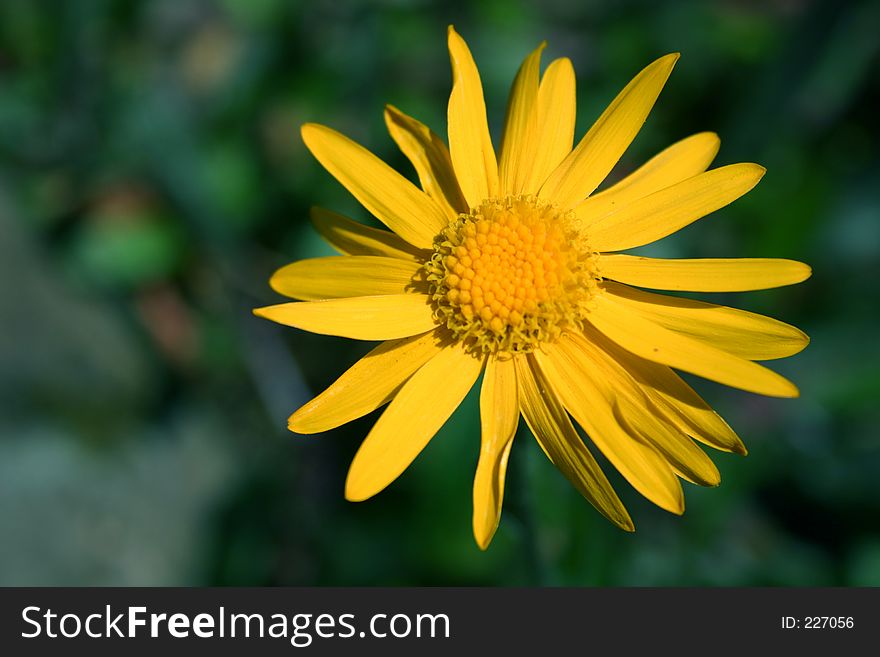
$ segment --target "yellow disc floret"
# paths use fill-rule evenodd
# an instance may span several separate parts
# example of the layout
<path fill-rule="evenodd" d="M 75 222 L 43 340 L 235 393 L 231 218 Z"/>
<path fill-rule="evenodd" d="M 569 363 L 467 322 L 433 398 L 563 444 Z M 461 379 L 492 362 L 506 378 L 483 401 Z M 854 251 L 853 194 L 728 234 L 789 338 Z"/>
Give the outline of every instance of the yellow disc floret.
<path fill-rule="evenodd" d="M 579 326 L 599 281 L 595 254 L 590 251 L 572 216 L 531 197 L 510 197 L 485 201 L 471 213 L 459 215 L 437 239 L 433 256 L 425 265 L 437 320 L 448 328 L 474 352 L 530 352 L 542 343 L 555 340 L 565 328 Z"/>

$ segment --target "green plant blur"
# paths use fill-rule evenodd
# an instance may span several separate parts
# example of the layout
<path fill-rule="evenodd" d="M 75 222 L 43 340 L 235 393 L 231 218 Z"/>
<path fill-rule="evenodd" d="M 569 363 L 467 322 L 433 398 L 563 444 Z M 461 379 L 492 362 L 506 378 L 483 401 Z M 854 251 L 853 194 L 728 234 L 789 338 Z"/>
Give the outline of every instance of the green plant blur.
<path fill-rule="evenodd" d="M 6 0 L 0 11 L 0 584 L 285 585 L 880 585 L 880 302 L 880 169 L 877 110 L 880 99 L 880 2 L 522 2 L 163 0 L 148 2 Z M 800 400 L 767 399 L 696 380 L 695 385 L 735 427 L 752 451 L 747 458 L 715 453 L 724 482 L 710 491 L 686 485 L 687 513 L 679 519 L 652 507 L 613 473 L 609 473 L 637 522 L 633 536 L 615 530 L 575 493 L 524 432 L 514 445 L 502 524 L 488 553 L 479 552 L 472 539 L 470 493 L 479 442 L 476 400 L 472 396 L 406 473 L 384 493 L 360 505 L 343 500 L 345 469 L 376 415 L 318 437 L 299 437 L 286 431 L 286 416 L 368 350 L 367 345 L 285 329 L 251 316 L 251 308 L 278 300 L 266 283 L 274 268 L 297 258 L 331 253 L 307 223 L 308 206 L 316 203 L 367 221 L 366 214 L 305 150 L 297 129 L 305 121 L 323 122 L 355 138 L 409 176 L 413 172 L 384 131 L 382 108 L 388 101 L 443 132 L 450 79 L 444 36 L 449 22 L 468 40 L 482 72 L 493 130 L 497 137 L 510 83 L 522 58 L 543 39 L 550 41 L 545 57 L 571 56 L 578 74 L 578 134 L 582 134 L 617 91 L 643 66 L 668 51 L 683 55 L 643 131 L 619 165 L 624 172 L 674 141 L 700 130 L 716 130 L 723 140 L 717 164 L 756 160 L 769 172 L 749 196 L 654 247 L 653 254 L 684 257 L 773 256 L 801 259 L 814 266 L 813 279 L 793 288 L 715 298 L 797 324 L 813 337 L 804 354 L 771 365 L 801 386 Z"/>

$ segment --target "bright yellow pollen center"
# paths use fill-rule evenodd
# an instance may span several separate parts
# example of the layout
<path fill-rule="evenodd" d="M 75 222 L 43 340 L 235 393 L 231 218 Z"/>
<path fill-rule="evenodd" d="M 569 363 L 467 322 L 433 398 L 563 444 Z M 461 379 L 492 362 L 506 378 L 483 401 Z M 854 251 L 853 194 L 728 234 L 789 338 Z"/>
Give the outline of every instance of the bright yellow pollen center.
<path fill-rule="evenodd" d="M 438 239 L 433 256 L 426 266 L 437 318 L 472 350 L 483 352 L 529 352 L 543 342 L 555 340 L 565 327 L 579 325 L 598 282 L 595 257 L 575 229 L 572 217 L 530 197 L 510 197 L 486 201 L 471 214 L 459 216 Z"/>

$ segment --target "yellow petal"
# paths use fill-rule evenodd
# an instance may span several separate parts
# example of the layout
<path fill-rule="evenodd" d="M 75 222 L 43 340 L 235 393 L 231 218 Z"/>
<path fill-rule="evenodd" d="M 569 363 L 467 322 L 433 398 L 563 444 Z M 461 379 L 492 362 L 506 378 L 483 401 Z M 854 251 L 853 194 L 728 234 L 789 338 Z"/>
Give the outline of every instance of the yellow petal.
<path fill-rule="evenodd" d="M 363 147 L 328 127 L 316 124 L 304 124 L 301 129 L 302 137 L 306 145 L 319 162 L 371 213 L 406 241 L 420 248 L 431 248 L 435 236 L 447 225 L 447 215 L 437 203 L 405 178 Z"/>
<path fill-rule="evenodd" d="M 625 368 L 668 421 L 684 433 L 716 449 L 746 455 L 747 451 L 741 440 L 723 419 L 686 383 L 669 367 L 643 359 L 619 347 L 597 331 L 587 328 L 587 339 L 597 344 Z"/>
<path fill-rule="evenodd" d="M 318 433 L 332 429 L 369 413 L 391 400 L 410 376 L 441 350 L 442 346 L 435 330 L 421 335 L 385 342 L 379 345 L 358 361 L 323 392 L 297 410 L 288 420 L 288 428 L 296 433 L 307 434 Z"/>
<path fill-rule="evenodd" d="M 803 350 L 809 342 L 808 336 L 795 327 L 780 321 L 761 315 L 729 307 L 704 302 L 648 292 L 606 280 L 603 286 L 616 300 L 661 326 L 696 339 L 740 357 L 752 360 L 768 360 L 790 356 Z"/>
<path fill-rule="evenodd" d="M 346 482 L 345 495 L 349 501 L 362 501 L 381 491 L 398 477 L 418 455 L 463 400 L 479 375 L 483 361 L 464 352 L 459 344 L 442 349 L 405 383 L 376 423 L 360 447 L 351 465 Z"/>
<path fill-rule="evenodd" d="M 757 164 L 739 163 L 714 169 L 692 177 L 635 201 L 597 219 L 589 224 L 590 247 L 598 251 L 617 251 L 644 245 L 656 241 L 729 204 L 752 189 L 763 176 L 765 169 Z"/>
<path fill-rule="evenodd" d="M 398 258 L 420 262 L 424 262 L 430 256 L 430 252 L 416 248 L 392 232 L 364 225 L 337 213 L 318 207 L 312 207 L 310 214 L 313 225 L 326 241 L 339 252 L 349 255 L 372 255 Z"/>
<path fill-rule="evenodd" d="M 414 166 L 423 189 L 430 196 L 443 208 L 448 218 L 453 219 L 460 213 L 469 210 L 456 179 L 448 149 L 440 137 L 421 122 L 403 113 L 395 107 L 388 105 L 385 111 L 385 121 L 390 134 L 401 150 Z"/>
<path fill-rule="evenodd" d="M 667 329 L 649 319 L 645 314 L 637 312 L 611 294 L 599 294 L 594 298 L 595 306 L 588 315 L 589 322 L 608 337 L 626 350 L 649 360 L 670 366 L 730 386 L 760 394 L 779 397 L 798 397 L 797 388 L 789 381 L 776 373 L 762 366 Z"/>
<path fill-rule="evenodd" d="M 680 484 L 666 462 L 654 448 L 635 439 L 620 419 L 621 415 L 633 422 L 640 418 L 633 415 L 634 405 L 623 394 L 623 390 L 613 388 L 602 376 L 606 373 L 599 363 L 585 357 L 583 351 L 569 348 L 570 344 L 559 341 L 556 345 L 546 345 L 544 353 L 538 351 L 534 354 L 552 389 L 565 407 L 609 461 L 636 490 L 660 507 L 673 513 L 680 514 L 684 512 L 684 499 Z"/>
<path fill-rule="evenodd" d="M 476 65 L 464 40 L 449 25 L 448 42 L 453 78 L 453 84 L 448 107 L 448 139 L 451 158 L 458 181 L 465 198 L 471 208 L 479 206 L 482 201 L 496 196 L 498 191 L 498 172 L 496 158 L 488 127 L 482 85 Z"/>
<path fill-rule="evenodd" d="M 798 283 L 807 279 L 811 273 L 810 267 L 800 262 L 785 259 L 753 258 L 718 259 L 714 258 L 669 260 L 619 254 L 605 254 L 599 259 L 602 276 L 627 284 L 662 290 L 711 292 L 729 292 L 768 289 Z"/>
<path fill-rule="evenodd" d="M 641 71 L 617 96 L 570 154 L 553 172 L 541 188 L 539 196 L 564 208 L 573 208 L 593 192 L 613 168 L 642 126 L 670 74 L 679 56 L 676 52 L 660 58 Z"/>
<path fill-rule="evenodd" d="M 632 437 L 653 446 L 677 474 L 694 483 L 706 486 L 717 486 L 720 482 L 720 475 L 717 468 L 711 460 L 678 425 L 670 421 L 658 404 L 664 401 L 656 399 L 651 389 L 643 386 L 629 369 L 630 359 L 619 357 L 627 353 L 596 332 L 592 331 L 586 335 L 570 333 L 558 341 L 558 350 L 587 377 L 595 372 L 593 385 L 602 390 L 603 397 L 619 405 L 619 420 L 622 428 Z"/>
<path fill-rule="evenodd" d="M 254 314 L 278 323 L 316 333 L 362 340 L 388 340 L 416 335 L 435 328 L 436 324 L 427 295 L 417 294 L 399 294 L 395 295 L 368 296 L 287 303 L 255 309 Z"/>
<path fill-rule="evenodd" d="M 276 292 L 295 299 L 312 300 L 361 296 L 402 294 L 413 289 L 413 280 L 421 268 L 420 263 L 382 256 L 332 256 L 302 260 L 286 265 L 275 272 L 270 280 L 270 285 Z"/>
<path fill-rule="evenodd" d="M 540 82 L 537 101 L 537 117 L 535 142 L 539 145 L 533 152 L 534 160 L 529 170 L 529 175 L 523 187 L 523 193 L 536 194 L 552 172 L 572 150 L 576 115 L 576 83 L 574 70 L 569 58 L 560 58 L 552 62 L 547 68 Z"/>
<path fill-rule="evenodd" d="M 585 226 L 600 217 L 648 195 L 705 171 L 719 151 L 720 141 L 717 135 L 711 132 L 703 132 L 688 137 L 670 146 L 655 156 L 638 169 L 611 187 L 586 199 L 575 208 L 576 214 Z"/>
<path fill-rule="evenodd" d="M 503 138 L 498 165 L 500 192 L 502 196 L 517 195 L 523 192 L 533 166 L 535 155 L 540 146 L 536 139 L 537 114 L 536 109 L 540 75 L 540 59 L 547 42 L 543 42 L 523 62 L 513 83 L 508 102 Z"/>
<path fill-rule="evenodd" d="M 520 407 L 527 424 L 549 459 L 585 498 L 607 518 L 619 527 L 627 531 L 633 531 L 634 527 L 631 518 L 599 466 L 577 433 L 564 409 L 552 390 L 533 355 L 515 357 Z"/>
<path fill-rule="evenodd" d="M 476 541 L 481 549 L 486 550 L 498 526 L 501 514 L 507 462 L 519 419 L 516 374 L 512 359 L 501 360 L 490 356 L 486 364 L 480 398 L 481 436 L 481 449 L 473 486 L 473 530 Z"/>

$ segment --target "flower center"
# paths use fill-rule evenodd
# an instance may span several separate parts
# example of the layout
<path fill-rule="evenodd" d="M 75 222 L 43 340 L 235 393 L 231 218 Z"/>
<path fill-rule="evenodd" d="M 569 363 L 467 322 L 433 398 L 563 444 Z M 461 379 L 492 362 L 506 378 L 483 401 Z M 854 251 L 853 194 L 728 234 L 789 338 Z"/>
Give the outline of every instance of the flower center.
<path fill-rule="evenodd" d="M 508 197 L 485 201 L 468 215 L 462 214 L 446 228 L 436 240 L 434 253 L 425 266 L 437 321 L 446 325 L 459 340 L 465 341 L 471 351 L 486 353 L 506 352 L 517 353 L 533 351 L 541 343 L 555 340 L 565 327 L 579 327 L 599 281 L 596 258 L 577 229 L 572 215 L 531 197 Z"/>

